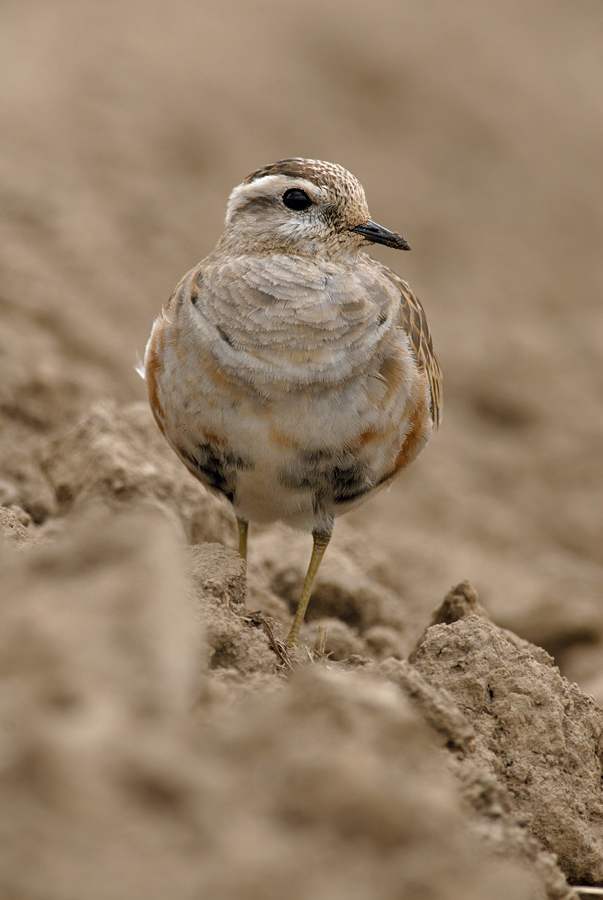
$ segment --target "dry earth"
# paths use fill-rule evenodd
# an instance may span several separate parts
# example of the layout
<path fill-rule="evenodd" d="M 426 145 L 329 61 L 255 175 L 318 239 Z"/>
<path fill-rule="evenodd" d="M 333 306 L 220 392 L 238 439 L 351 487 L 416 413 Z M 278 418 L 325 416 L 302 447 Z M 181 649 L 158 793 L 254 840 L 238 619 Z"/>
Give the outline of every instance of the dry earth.
<path fill-rule="evenodd" d="M 7 0 L 0 9 L 0 483 L 3 603 L 0 612 L 0 898 L 10 900 L 265 898 L 500 900 L 573 897 L 567 883 L 603 885 L 603 634 L 602 373 L 600 133 L 602 7 L 595 0 L 482 3 L 305 2 L 297 4 L 136 0 L 95 4 Z M 248 580 L 237 555 L 231 514 L 190 478 L 157 434 L 133 367 L 157 311 L 180 276 L 214 245 L 230 188 L 258 165 L 293 154 L 342 162 L 364 182 L 374 219 L 408 236 L 413 254 L 378 253 L 411 283 L 426 305 L 445 377 L 445 423 L 424 454 L 392 488 L 337 525 L 297 654 L 288 656 L 281 644 L 309 552 L 308 539 L 277 528 L 252 532 Z"/>

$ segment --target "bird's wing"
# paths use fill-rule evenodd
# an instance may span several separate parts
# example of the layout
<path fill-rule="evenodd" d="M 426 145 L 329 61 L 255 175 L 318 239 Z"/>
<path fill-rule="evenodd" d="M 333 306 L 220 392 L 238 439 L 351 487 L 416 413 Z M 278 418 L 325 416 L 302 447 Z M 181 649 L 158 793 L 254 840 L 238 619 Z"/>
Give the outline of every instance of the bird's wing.
<path fill-rule="evenodd" d="M 431 410 L 435 428 L 440 424 L 443 404 L 442 389 L 442 373 L 436 356 L 433 349 L 432 341 L 423 306 L 405 281 L 393 272 L 384 266 L 383 271 L 395 284 L 400 292 L 401 315 L 402 317 L 401 326 L 408 336 L 416 356 L 419 367 L 426 372 L 429 383 L 431 395 Z"/>

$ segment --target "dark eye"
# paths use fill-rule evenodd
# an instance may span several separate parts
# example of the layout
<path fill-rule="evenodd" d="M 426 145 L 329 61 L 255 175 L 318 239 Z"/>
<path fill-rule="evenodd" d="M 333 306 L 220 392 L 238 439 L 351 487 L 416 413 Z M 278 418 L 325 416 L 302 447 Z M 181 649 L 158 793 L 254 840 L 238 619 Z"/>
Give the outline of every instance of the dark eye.
<path fill-rule="evenodd" d="M 312 201 L 305 191 L 299 189 L 289 189 L 284 194 L 282 199 L 285 205 L 290 209 L 299 211 L 308 208 L 312 203 Z"/>

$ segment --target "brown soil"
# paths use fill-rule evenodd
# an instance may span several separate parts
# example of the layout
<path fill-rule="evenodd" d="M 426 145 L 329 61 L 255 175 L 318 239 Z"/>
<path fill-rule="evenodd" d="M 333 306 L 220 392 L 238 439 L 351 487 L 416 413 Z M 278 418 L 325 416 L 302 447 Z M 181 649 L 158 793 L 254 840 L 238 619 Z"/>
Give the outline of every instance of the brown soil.
<path fill-rule="evenodd" d="M 200 4 L 187 0 L 88 3 L 5 2 L 0 13 L 0 142 L 0 501 L 4 603 L 0 611 L 1 711 L 0 897 L 39 900 L 305 898 L 570 898 L 569 883 L 603 884 L 602 730 L 603 656 L 602 352 L 600 158 L 601 6 L 593 0 L 484 3 L 267 2 Z M 248 582 L 236 552 L 232 515 L 187 475 L 153 425 L 134 366 L 155 315 L 181 275 L 211 249 L 220 231 L 226 196 L 233 185 L 262 164 L 293 154 L 328 159 L 346 165 L 364 183 L 374 218 L 408 237 L 413 254 L 375 253 L 407 278 L 426 306 L 445 377 L 444 424 L 420 458 L 392 488 L 337 524 L 302 634 L 302 651 L 289 655 L 279 643 L 295 603 L 309 551 L 308 538 L 279 529 L 251 530 Z"/>

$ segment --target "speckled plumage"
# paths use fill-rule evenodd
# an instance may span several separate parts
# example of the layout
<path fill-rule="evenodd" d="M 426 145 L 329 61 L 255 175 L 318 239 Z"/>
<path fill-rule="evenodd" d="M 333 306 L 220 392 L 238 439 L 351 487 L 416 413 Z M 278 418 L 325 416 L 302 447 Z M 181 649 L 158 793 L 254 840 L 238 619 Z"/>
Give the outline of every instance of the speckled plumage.
<path fill-rule="evenodd" d="M 165 437 L 189 469 L 206 487 L 229 500 L 240 520 L 263 523 L 280 520 L 294 528 L 329 535 L 336 516 L 347 511 L 393 479 L 420 451 L 440 417 L 441 377 L 422 306 L 402 279 L 363 252 L 368 240 L 357 228 L 392 246 L 406 246 L 403 238 L 372 224 L 360 182 L 339 166 L 314 160 L 286 159 L 253 173 L 232 192 L 227 209 L 226 228 L 214 251 L 183 278 L 154 326 L 145 354 L 145 377 L 153 414 Z M 290 210 L 282 198 L 291 187 L 305 192 L 311 203 L 307 210 Z"/>

